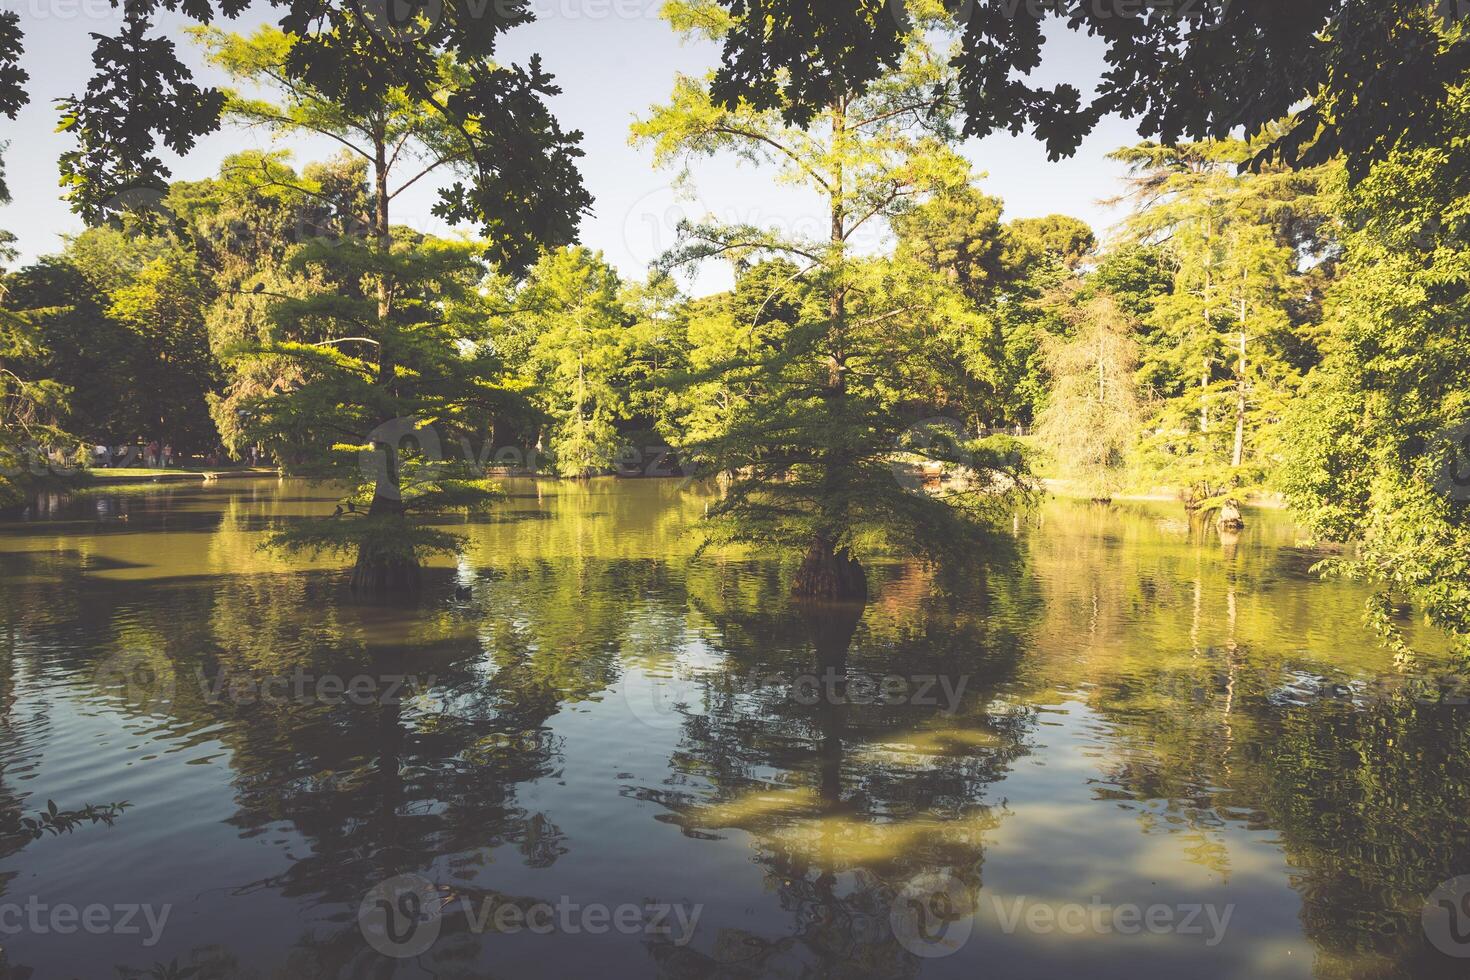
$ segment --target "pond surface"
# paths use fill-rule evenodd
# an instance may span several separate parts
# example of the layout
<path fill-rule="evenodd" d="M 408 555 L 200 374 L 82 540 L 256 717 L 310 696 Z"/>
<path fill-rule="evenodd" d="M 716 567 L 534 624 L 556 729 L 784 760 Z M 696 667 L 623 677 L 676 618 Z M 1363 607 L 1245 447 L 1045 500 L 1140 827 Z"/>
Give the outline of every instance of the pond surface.
<path fill-rule="evenodd" d="M 421 607 L 381 611 L 347 603 L 341 562 L 279 559 L 257 548 L 268 529 L 333 507 L 329 490 L 273 480 L 46 501 L 24 519 L 0 523 L 0 820 L 121 800 L 131 804 L 111 825 L 83 823 L 70 834 L 0 838 L 0 944 L 16 977 L 169 975 L 155 964 L 201 965 L 200 977 L 1192 977 L 1452 977 L 1470 973 L 1470 936 L 1452 898 L 1426 935 L 1422 911 L 1439 883 L 1470 871 L 1470 728 L 1464 675 L 1406 622 L 1417 654 L 1387 652 L 1362 627 L 1363 589 L 1311 578 L 1315 560 L 1284 514 L 1254 511 L 1238 537 L 1189 527 L 1176 504 L 1049 504 L 1015 522 L 1015 559 L 971 583 L 942 583 L 917 565 L 881 565 L 863 618 L 790 608 L 781 561 L 743 554 L 693 555 L 704 499 L 669 482 L 518 483 L 497 512 L 464 524 L 465 557 L 432 570 Z"/>

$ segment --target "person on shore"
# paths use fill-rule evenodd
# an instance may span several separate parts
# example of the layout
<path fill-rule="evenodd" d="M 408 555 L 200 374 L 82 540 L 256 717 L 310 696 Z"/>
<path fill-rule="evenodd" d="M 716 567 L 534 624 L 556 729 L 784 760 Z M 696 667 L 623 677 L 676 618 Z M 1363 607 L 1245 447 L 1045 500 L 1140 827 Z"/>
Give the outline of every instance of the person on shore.
<path fill-rule="evenodd" d="M 171 443 L 166 443 L 162 449 L 162 465 L 164 469 L 168 468 L 172 465 L 174 452 Z"/>

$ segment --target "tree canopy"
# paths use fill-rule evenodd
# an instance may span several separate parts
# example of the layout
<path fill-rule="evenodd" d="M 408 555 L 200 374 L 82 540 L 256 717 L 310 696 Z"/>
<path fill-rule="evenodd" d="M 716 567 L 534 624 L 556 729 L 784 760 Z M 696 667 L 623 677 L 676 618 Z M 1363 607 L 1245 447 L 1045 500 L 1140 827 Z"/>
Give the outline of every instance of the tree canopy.
<path fill-rule="evenodd" d="M 342 514 L 281 539 L 301 547 L 358 549 L 359 585 L 412 585 L 420 555 L 455 544 L 422 515 L 487 502 L 486 469 L 541 460 L 564 477 L 693 471 L 723 488 L 710 510 L 710 539 L 789 548 L 797 594 L 850 599 L 867 591 L 863 561 L 888 554 L 950 564 L 990 552 L 996 522 L 1042 478 L 1092 494 L 1177 492 L 1194 514 L 1250 493 L 1283 492 L 1313 535 L 1355 548 L 1323 569 L 1384 584 L 1371 613 L 1382 627 L 1409 601 L 1449 630 L 1468 635 L 1462 313 L 1466 254 L 1464 31 L 1445 5 L 1347 0 L 1119 5 L 1096 3 L 676 0 L 664 12 L 676 31 L 717 41 L 723 60 L 711 73 L 677 77 L 670 98 L 635 123 L 632 135 L 665 168 L 728 155 L 807 195 L 824 216 L 818 230 L 701 220 L 683 224 L 676 245 L 642 278 L 571 242 L 588 200 L 574 169 L 577 135 L 560 131 L 545 104 L 556 89 L 534 58 L 524 69 L 495 60 L 499 38 L 531 17 L 528 3 L 393 5 L 396 12 L 280 1 L 278 22 L 244 37 L 221 29 L 240 5 L 180 7 L 231 90 L 198 88 L 155 21 L 173 6 L 127 5 L 120 35 L 98 38 L 98 77 L 64 107 L 64 126 L 79 142 L 63 162 L 64 186 L 91 226 L 62 249 L 0 276 L 0 461 L 7 499 L 21 499 L 29 465 L 88 456 L 94 443 L 165 441 L 198 459 L 260 454 L 288 471 L 351 479 Z M 1011 216 L 958 152 L 967 135 L 1031 131 L 1056 155 L 1071 152 L 1105 112 L 1136 119 L 1147 140 L 1118 149 L 1127 219 L 1108 235 L 1067 214 Z M 279 147 L 231 154 L 211 179 L 167 183 L 159 147 L 182 150 L 222 121 L 329 140 L 340 152 L 300 164 Z M 1051 29 L 1089 31 L 1102 38 L 1108 66 L 1092 91 L 1034 84 Z M 394 224 L 394 203 L 407 188 L 433 185 L 442 218 L 478 225 L 479 235 L 440 241 Z M 0 111 L 13 115 L 27 98 L 17 17 L 0 13 Z M 686 297 L 680 274 L 716 258 L 736 270 L 730 290 Z"/>
<path fill-rule="evenodd" d="M 1317 166 L 1342 153 L 1356 175 L 1400 146 L 1412 145 L 1443 128 L 1448 95 L 1470 67 L 1470 41 L 1460 29 L 1453 5 L 1410 0 L 1166 0 L 1144 4 L 1095 0 L 1030 3 L 1019 0 L 834 0 L 815 5 L 802 0 L 711 0 L 725 15 L 719 22 L 724 52 L 712 89 L 718 101 L 780 111 L 791 122 L 810 121 L 840 93 L 864 91 L 901 63 L 908 33 L 938 24 L 960 33 L 961 47 L 952 60 L 966 135 L 1031 131 L 1054 158 L 1071 154 L 1105 114 L 1138 120 L 1141 135 L 1163 143 L 1230 137 L 1242 129 L 1251 136 L 1286 116 L 1291 123 L 1260 148 L 1254 160 Z M 1100 37 L 1105 42 L 1107 67 L 1091 94 L 1069 84 L 1044 86 L 1029 79 L 1045 58 L 1047 24 Z"/>
<path fill-rule="evenodd" d="M 495 55 L 503 34 L 533 20 L 530 0 L 474 3 L 337 4 L 315 0 L 287 0 L 277 3 L 279 35 L 249 51 L 237 43 L 218 53 L 225 66 L 248 74 L 267 71 L 292 90 L 315 92 L 345 114 L 363 116 L 389 92 L 418 103 L 419 118 L 456 135 L 463 176 L 440 187 L 436 213 L 448 221 L 478 224 L 489 256 L 510 266 L 531 264 L 542 247 L 571 241 L 590 201 L 577 170 L 580 134 L 562 131 L 545 100 L 560 91 L 535 55 L 524 66 L 499 62 Z M 180 13 L 202 25 L 238 17 L 248 5 L 242 0 L 123 4 L 123 25 L 116 35 L 93 35 L 95 73 L 83 90 L 60 99 L 60 128 L 76 140 L 60 161 L 63 185 L 76 211 L 92 223 L 156 201 L 171 174 L 160 152 L 188 153 L 202 136 L 218 130 L 231 103 L 226 92 L 196 83 L 174 40 L 158 32 L 161 13 Z M 0 112 L 11 118 L 31 99 L 28 74 L 18 67 L 24 41 L 17 14 L 0 13 Z M 295 106 L 298 124 L 314 111 L 305 104 Z"/>

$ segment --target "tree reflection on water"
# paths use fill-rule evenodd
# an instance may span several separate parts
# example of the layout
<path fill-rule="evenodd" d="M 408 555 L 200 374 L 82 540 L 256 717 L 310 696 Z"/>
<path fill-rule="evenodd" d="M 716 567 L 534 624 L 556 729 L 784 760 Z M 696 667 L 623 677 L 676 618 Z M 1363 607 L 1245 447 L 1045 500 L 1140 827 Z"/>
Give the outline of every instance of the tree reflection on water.
<path fill-rule="evenodd" d="M 1426 943 L 1418 918 L 1426 896 L 1470 855 L 1470 751 L 1463 670 L 1430 645 L 1397 660 L 1359 628 L 1362 594 L 1306 576 L 1313 557 L 1280 520 L 1259 518 L 1231 541 L 1146 506 L 1049 507 L 1018 527 L 1019 559 L 969 582 L 939 581 L 921 566 L 876 563 L 868 607 L 792 605 L 788 567 L 745 553 L 693 555 L 700 498 L 651 483 L 519 488 L 497 520 L 468 523 L 464 563 L 429 571 L 430 604 L 380 611 L 341 603 L 340 571 L 283 565 L 253 543 L 316 501 L 299 487 L 133 499 L 128 529 L 82 530 L 77 511 L 1 528 L 0 808 L 8 820 L 45 803 L 133 802 L 117 825 L 0 849 L 5 901 L 173 901 L 181 921 L 154 950 L 114 937 L 13 936 L 7 952 L 43 975 L 84 975 L 77 962 L 143 971 L 174 959 L 202 976 L 356 977 L 653 971 L 664 977 L 875 976 L 1079 969 L 1106 976 L 1137 969 L 1139 947 L 1125 942 L 1028 943 L 980 926 L 955 955 L 935 964 L 913 938 L 1025 888 L 1073 900 L 1084 886 L 1119 900 L 1166 888 L 1248 903 L 1211 959 L 1184 945 L 1149 947 L 1156 967 L 1232 976 L 1296 943 L 1300 958 L 1279 967 L 1326 977 L 1452 977 L 1456 965 Z M 556 900 L 657 901 L 703 906 L 693 943 L 655 934 L 515 936 L 480 931 L 476 910 Z M 445 908 L 439 939 L 423 957 L 396 962 L 369 948 L 357 923 L 358 904 L 379 882 L 405 873 L 430 878 Z M 365 702 L 211 697 L 215 684 L 292 674 L 418 678 L 395 696 Z M 662 725 L 647 725 L 627 699 L 631 683 L 672 673 L 683 658 L 697 660 Z M 930 679 L 930 696 L 873 697 L 885 677 Z M 929 902 L 935 879 L 953 890 L 944 909 Z"/>

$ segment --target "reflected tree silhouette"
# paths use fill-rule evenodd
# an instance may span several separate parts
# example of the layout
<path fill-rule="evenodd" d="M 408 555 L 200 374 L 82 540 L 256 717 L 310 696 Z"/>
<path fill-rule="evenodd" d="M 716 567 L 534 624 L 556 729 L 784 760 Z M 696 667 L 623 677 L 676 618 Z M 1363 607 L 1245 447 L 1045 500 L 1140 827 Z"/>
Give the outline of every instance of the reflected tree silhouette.
<path fill-rule="evenodd" d="M 944 871 L 974 892 L 980 888 L 985 834 L 1006 816 L 1003 801 L 991 802 L 992 790 L 1020 754 L 1033 719 L 1028 710 L 997 707 L 995 701 L 1016 667 L 1017 638 L 975 616 L 953 619 L 942 598 L 927 590 L 882 589 L 866 625 L 863 604 L 789 601 L 779 575 L 756 581 L 725 568 L 690 581 L 690 602 L 721 642 L 719 671 L 703 679 L 701 711 L 688 711 L 671 770 L 680 773 L 679 788 L 643 788 L 689 836 L 746 836 L 779 907 L 791 921 L 788 934 L 768 938 L 738 927 L 719 928 L 711 953 L 654 942 L 648 948 L 661 977 L 747 976 L 806 971 L 818 975 L 906 977 L 916 975 L 921 961 L 895 935 L 890 921 L 904 883 L 923 872 Z M 942 676 L 961 694 L 958 704 L 885 702 L 855 692 L 856 678 Z M 912 566 L 885 569 L 889 584 L 925 574 Z M 758 676 L 783 680 L 753 688 L 741 678 Z M 820 697 L 809 690 L 812 678 L 820 681 Z"/>
<path fill-rule="evenodd" d="M 526 906 L 545 897 L 510 894 L 502 868 L 581 888 L 607 874 L 577 864 L 619 859 L 594 822 L 563 815 L 591 805 L 622 821 L 653 819 L 620 858 L 633 865 L 662 839 L 692 846 L 693 868 L 748 854 L 759 874 L 738 884 L 761 896 L 749 919 L 706 915 L 694 945 L 645 936 L 620 949 L 664 977 L 914 976 L 921 963 L 892 928 L 916 876 L 938 871 L 973 899 L 1004 888 L 1019 856 L 1055 873 L 1088 857 L 1008 852 L 1001 868 L 992 841 L 1022 842 L 1035 797 L 1015 788 L 1043 771 L 1042 789 L 1077 790 L 1064 816 L 1124 815 L 1108 842 L 1126 850 L 1145 837 L 1155 860 L 1246 888 L 1259 870 L 1233 850 L 1245 831 L 1267 840 L 1300 900 L 1276 934 L 1309 939 L 1311 967 L 1320 977 L 1439 977 L 1456 965 L 1426 945 L 1418 920 L 1425 897 L 1470 851 L 1470 762 L 1463 670 L 1430 649 L 1398 660 L 1356 635 L 1363 593 L 1307 581 L 1314 554 L 1284 522 L 1255 516 L 1232 543 L 1149 506 L 1051 507 L 1015 525 L 1020 559 L 969 580 L 938 578 L 918 564 L 874 563 L 866 608 L 791 605 L 790 565 L 742 550 L 695 555 L 687 530 L 702 504 L 670 484 L 514 487 L 502 521 L 472 525 L 464 562 L 430 570 L 432 601 L 411 610 L 376 610 L 339 603 L 341 570 L 279 565 L 253 542 L 318 501 L 293 484 L 172 499 L 167 517 L 132 501 L 129 525 L 73 536 L 67 510 L 50 533 L 39 524 L 0 526 L 0 817 L 34 811 L 48 792 L 64 804 L 139 796 L 122 821 L 62 842 L 108 859 L 127 834 L 183 818 L 144 794 L 51 791 L 46 752 L 108 747 L 119 765 L 90 776 L 109 789 L 158 771 L 164 798 L 197 775 L 240 848 L 269 844 L 270 866 L 236 861 L 227 873 L 201 873 L 201 890 L 228 897 L 205 915 L 287 908 L 300 932 L 262 936 L 259 949 L 198 945 L 178 953 L 199 978 L 250 976 L 263 960 L 281 977 L 390 976 L 395 965 L 366 946 L 354 916 L 367 889 L 395 873 L 426 873 L 448 898 Z M 399 699 L 359 704 L 210 698 L 211 684 L 294 672 L 419 676 Z M 655 731 L 619 715 L 618 686 L 688 655 L 699 670 L 670 727 Z M 456 902 L 424 964 L 441 976 L 483 976 L 501 944 L 475 931 Z M 862 696 L 885 676 L 941 678 L 958 697 L 921 703 Z M 7 894 L 38 853 L 0 842 Z M 653 760 L 627 761 L 597 745 L 605 724 Z M 725 883 L 714 879 L 683 894 L 712 904 Z M 150 976 L 156 966 L 140 953 L 126 975 Z M 650 867 L 649 887 L 683 879 Z M 1064 750 L 1051 736 L 1066 724 L 1075 743 Z M 839 698 L 813 697 L 827 677 Z M 130 671 L 102 670 L 119 653 Z"/>

